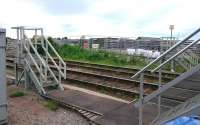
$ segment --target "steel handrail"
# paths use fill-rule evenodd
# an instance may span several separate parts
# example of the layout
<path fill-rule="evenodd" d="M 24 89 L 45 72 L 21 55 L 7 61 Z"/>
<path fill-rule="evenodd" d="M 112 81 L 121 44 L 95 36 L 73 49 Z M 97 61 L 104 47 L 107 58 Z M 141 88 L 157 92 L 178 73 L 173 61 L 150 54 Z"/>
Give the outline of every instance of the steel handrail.
<path fill-rule="evenodd" d="M 64 65 L 65 63 L 61 57 L 60 56 L 55 49 L 50 43 L 46 37 L 44 37 L 50 47 L 59 59 Z"/>
<path fill-rule="evenodd" d="M 155 63 L 162 59 L 164 57 L 169 53 L 180 45 L 188 40 L 195 35 L 200 32 L 200 28 L 198 28 L 198 29 L 189 35 L 189 36 L 182 40 L 177 43 L 162 54 L 157 58 L 151 62 L 146 66 L 139 71 L 134 75 L 130 78 L 134 78 L 137 77 L 137 76 L 145 71 L 151 66 Z"/>
<path fill-rule="evenodd" d="M 37 83 L 39 86 L 42 92 L 42 93 L 46 94 L 45 90 L 42 88 L 42 86 L 39 81 L 37 77 L 31 67 L 27 60 L 25 60 L 25 61 L 27 65 L 30 70 L 30 71 L 33 75 L 33 76 L 37 82 Z M 36 86 L 37 88 L 37 85 Z"/>
<path fill-rule="evenodd" d="M 174 55 L 164 62 L 154 69 L 153 68 L 152 73 L 158 70 L 164 66 L 166 64 L 178 56 L 186 51 L 187 49 L 195 44 L 200 41 L 200 37 L 199 39 L 191 43 L 183 49 Z"/>
<path fill-rule="evenodd" d="M 185 58 L 190 64 L 195 65 L 196 63 L 195 64 L 193 56 L 188 54 L 189 53 L 182 53 L 183 55 L 182 54 L 183 57 L 181 58 Z M 195 58 L 196 58 L 196 57 L 195 56 Z"/>
<path fill-rule="evenodd" d="M 25 35 L 24 35 L 28 42 L 31 47 L 36 55 L 39 59 L 43 66 L 46 67 L 46 64 L 45 63 L 37 51 L 34 47 L 32 43 L 29 38 Z"/>
<path fill-rule="evenodd" d="M 35 53 L 38 57 L 40 61 L 41 61 L 43 66 L 46 67 L 49 72 L 50 70 L 51 75 L 52 75 L 54 79 L 54 81 L 55 79 L 58 84 L 59 82 L 55 75 L 48 65 L 45 64 L 44 61 L 34 47 L 31 41 L 30 42 L 30 38 L 29 40 L 25 35 L 25 37 L 28 41 L 29 44 Z M 31 52 L 28 52 L 34 62 L 35 62 L 35 61 L 31 54 L 29 53 Z M 64 89 L 60 86 L 62 90 Z M 40 73 L 41 75 L 41 72 L 39 69 Z M 44 76 L 43 73 L 42 76 Z M 37 63 L 36 62 L 36 64 L 37 64 Z M 38 68 L 39 68 L 39 67 L 38 66 Z"/>
<path fill-rule="evenodd" d="M 28 49 L 24 43 L 23 44 L 23 45 L 29 56 L 36 67 L 43 79 L 46 77 L 42 74 L 42 72 L 39 67 L 33 56 L 32 56 L 28 50 Z M 33 47 L 32 49 L 34 49 Z"/>
<path fill-rule="evenodd" d="M 60 69 L 58 65 L 52 57 L 45 48 L 43 48 L 47 54 L 50 59 L 58 70 L 61 74 L 64 78 L 65 76 L 65 75 Z"/>
<path fill-rule="evenodd" d="M 47 38 L 43 36 L 43 37 L 47 43 L 48 45 L 51 49 L 51 51 L 52 49 L 54 53 L 58 58 L 59 60 L 62 64 L 64 68 L 64 72 L 62 74 L 65 79 L 66 77 L 66 64 L 63 59 L 62 59 L 58 53 L 48 40 Z M 57 65 L 56 63 L 56 66 L 60 71 L 60 69 Z M 53 63 L 55 62 L 53 59 Z M 52 59 L 51 58 L 51 60 L 52 60 Z M 62 72 L 62 71 L 61 70 L 61 72 Z M 55 65 L 55 64 L 54 64 L 54 65 Z"/>
<path fill-rule="evenodd" d="M 54 73 L 48 65 L 47 67 L 54 79 L 54 81 L 55 79 L 58 84 L 61 90 L 65 90 L 64 89 L 60 84 L 59 80 L 58 79 Z"/>
<path fill-rule="evenodd" d="M 24 46 L 25 50 L 29 53 L 28 54 L 32 61 L 35 66 L 39 72 L 40 74 L 43 78 L 44 80 L 45 76 L 40 72 L 42 72 L 39 67 L 37 63 L 34 59 L 32 55 L 26 50 L 28 50 L 26 46 Z"/>

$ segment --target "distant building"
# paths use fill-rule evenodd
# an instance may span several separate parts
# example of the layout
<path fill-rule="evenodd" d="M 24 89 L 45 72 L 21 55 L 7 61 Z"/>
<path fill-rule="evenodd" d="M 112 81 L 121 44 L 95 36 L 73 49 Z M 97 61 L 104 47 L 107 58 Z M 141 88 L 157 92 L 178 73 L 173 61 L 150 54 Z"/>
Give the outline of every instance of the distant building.
<path fill-rule="evenodd" d="M 80 39 L 55 39 L 55 42 L 60 45 L 68 44 L 73 45 L 78 45 L 80 43 Z"/>
<path fill-rule="evenodd" d="M 161 45 L 161 52 L 163 52 L 170 48 L 171 47 L 179 41 L 178 38 L 174 37 L 170 38 L 172 37 L 161 37 L 162 40 Z"/>
<path fill-rule="evenodd" d="M 126 50 L 126 49 L 134 46 L 134 41 L 133 39 L 123 38 L 114 38 L 108 37 L 110 38 L 92 38 L 88 40 L 91 44 L 97 44 L 99 45 L 99 49 L 107 49 L 120 50 L 118 49 L 122 50 Z"/>
<path fill-rule="evenodd" d="M 118 38 L 105 38 L 103 42 L 103 46 L 102 49 L 119 49 L 120 48 L 119 45 L 120 39 Z"/>
<path fill-rule="evenodd" d="M 171 37 L 163 37 L 159 38 L 153 37 L 139 37 L 135 39 L 123 38 L 119 38 L 109 37 L 107 38 L 98 38 L 80 39 L 69 39 L 65 38 L 59 39 L 55 39 L 56 43 L 57 43 L 60 45 L 68 44 L 73 45 L 81 45 L 81 41 L 84 42 L 82 46 L 87 48 L 104 49 L 110 50 L 108 49 L 117 50 L 136 49 L 142 49 L 147 50 L 158 51 L 163 52 L 170 48 L 171 46 L 175 44 L 179 41 L 177 38 L 173 37 L 171 41 Z M 200 44 L 193 46 L 188 49 L 192 51 L 192 52 L 200 54 Z M 188 40 L 185 44 L 184 46 L 189 44 L 193 41 L 192 40 Z"/>
<path fill-rule="evenodd" d="M 129 48 L 134 48 L 135 45 L 136 47 L 136 40 L 132 39 L 122 38 L 120 40 L 119 47 L 124 50 L 125 50 Z"/>
<path fill-rule="evenodd" d="M 139 37 L 136 39 L 135 50 L 137 48 L 141 49 L 150 50 L 160 51 L 161 49 L 161 43 L 163 40 L 159 38 L 149 37 Z"/>

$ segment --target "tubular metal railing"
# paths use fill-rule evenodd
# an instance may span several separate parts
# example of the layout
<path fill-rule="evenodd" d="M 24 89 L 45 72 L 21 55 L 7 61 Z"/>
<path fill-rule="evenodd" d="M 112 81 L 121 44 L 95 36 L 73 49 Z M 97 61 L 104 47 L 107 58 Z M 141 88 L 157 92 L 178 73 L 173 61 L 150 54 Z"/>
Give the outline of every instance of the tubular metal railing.
<path fill-rule="evenodd" d="M 46 37 L 42 36 L 44 40 L 45 44 L 46 42 L 46 48 L 44 45 L 43 48 L 46 52 L 47 55 L 53 63 L 56 69 L 58 70 L 60 78 L 61 76 L 65 78 L 66 78 L 66 64 L 55 49 L 51 44 Z M 51 49 L 54 55 L 54 58 L 52 57 L 48 50 L 49 50 L 49 47 Z M 58 65 L 55 60 L 56 58 L 58 61 Z"/>
<path fill-rule="evenodd" d="M 158 97 L 158 113 L 157 118 L 159 118 L 160 114 L 161 97 L 161 93 L 173 86 L 174 85 L 169 85 L 164 88 L 162 86 L 162 68 L 168 63 L 174 60 L 185 52 L 192 46 L 196 44 L 196 43 L 200 41 L 200 37 L 196 40 L 195 40 L 188 45 L 184 45 L 185 42 L 192 38 L 200 32 L 200 28 L 199 28 L 184 39 L 180 41 L 175 44 L 170 48 L 162 54 L 157 58 L 151 62 L 130 78 L 135 78 L 139 76 L 140 74 L 140 95 L 139 100 L 136 104 L 137 107 L 139 104 L 139 125 L 143 125 L 143 105 L 151 100 L 156 97 Z M 148 70 L 157 63 L 159 62 L 159 65 L 151 71 L 153 73 L 157 71 L 158 71 L 159 78 L 158 81 L 158 90 L 155 92 L 154 92 L 151 94 L 144 97 L 144 73 L 147 69 Z M 173 52 L 180 46 L 185 46 L 184 48 L 180 48 L 182 49 L 176 53 L 177 52 Z M 167 54 L 169 58 L 167 59 L 166 60 Z M 199 62 L 197 60 L 197 62 L 195 64 Z M 192 55 L 194 54 L 193 52 Z M 194 55 L 193 57 L 195 57 Z"/>
<path fill-rule="evenodd" d="M 39 72 L 40 76 L 39 80 L 41 83 L 42 86 L 46 81 L 47 83 L 47 77 L 48 77 L 46 72 L 48 72 L 49 71 L 51 76 L 52 76 L 56 83 L 59 85 L 60 89 L 64 90 L 63 89 L 63 88 L 61 84 L 61 80 L 58 80 L 58 79 L 54 73 L 51 69 L 48 64 L 49 63 L 44 61 L 44 60 L 38 52 L 36 48 L 34 46 L 30 39 L 27 38 L 25 34 L 24 33 L 25 41 L 26 42 L 22 42 L 25 44 L 23 44 L 25 49 L 27 53 L 30 57 L 32 62 L 33 62 L 36 67 L 38 72 Z M 34 52 L 34 57 L 35 55 L 37 59 L 34 58 L 32 53 L 30 51 L 30 47 Z M 41 64 L 40 65 L 39 67 L 37 63 Z M 46 94 L 46 92 L 43 93 Z M 42 77 L 43 79 L 40 78 Z"/>
<path fill-rule="evenodd" d="M 42 94 L 46 94 L 46 92 L 44 88 L 44 84 L 49 82 L 48 79 L 49 77 L 54 83 L 54 84 L 58 85 L 61 90 L 64 90 L 63 86 L 61 85 L 61 81 L 62 77 L 65 78 L 66 78 L 66 65 L 62 59 L 54 48 L 51 44 L 43 35 L 43 29 L 41 28 L 30 28 L 18 27 L 13 28 L 18 30 L 17 31 L 19 48 L 18 49 L 20 50 L 18 54 L 23 54 L 25 55 L 24 60 L 25 65 L 24 66 L 24 70 L 28 73 L 28 70 L 30 74 L 26 74 L 25 73 L 25 77 L 28 75 L 34 80 L 31 81 L 33 81 L 36 87 Z M 26 30 L 34 30 L 35 32 L 34 42 L 26 36 L 25 31 Z M 58 75 L 55 75 L 55 73 L 50 67 L 48 62 L 49 58 L 53 63 L 53 67 L 57 69 L 58 73 Z M 58 63 L 60 64 L 57 64 L 51 55 L 48 50 L 49 48 L 51 49 L 55 57 L 56 56 L 58 59 Z M 38 45 L 42 45 L 41 46 L 44 51 L 44 55 L 47 57 L 42 56 L 41 53 L 38 52 Z M 37 31 L 40 30 L 41 32 L 41 43 L 38 42 L 36 36 L 37 38 Z M 19 56 L 20 55 L 16 56 L 19 57 Z"/>

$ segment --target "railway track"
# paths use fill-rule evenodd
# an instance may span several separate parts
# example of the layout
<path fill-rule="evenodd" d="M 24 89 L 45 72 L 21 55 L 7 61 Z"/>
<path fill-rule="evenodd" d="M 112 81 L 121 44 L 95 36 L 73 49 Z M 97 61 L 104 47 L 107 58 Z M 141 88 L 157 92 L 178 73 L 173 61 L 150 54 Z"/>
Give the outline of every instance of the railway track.
<path fill-rule="evenodd" d="M 111 75 L 107 72 L 107 74 L 104 73 L 106 72 L 97 72 L 97 69 L 99 70 L 101 68 L 105 71 L 111 71 L 109 72 L 118 74 L 116 70 L 108 69 L 104 70 L 102 67 L 98 68 L 97 67 L 95 71 L 87 70 L 87 67 L 90 67 L 90 69 L 95 69 L 95 67 L 93 66 L 82 66 L 84 65 L 78 66 L 78 64 L 71 64 L 71 65 L 66 62 L 68 67 L 67 70 L 67 79 L 62 81 L 63 84 L 68 84 L 72 85 L 89 89 L 95 91 L 103 93 L 130 101 L 135 100 L 138 98 L 139 94 L 139 86 L 140 82 L 139 81 L 121 77 L 111 74 Z M 62 105 L 70 108 L 71 109 L 75 110 L 80 113 L 80 114 L 86 118 L 91 121 L 94 121 L 91 119 L 94 119 L 102 115 L 89 110 L 78 107 L 74 105 L 68 104 L 59 99 L 50 97 L 48 95 L 44 98 L 47 98 L 58 102 Z M 161 100 L 163 105 L 168 107 L 172 107 L 183 102 L 182 98 L 180 97 L 174 97 L 162 96 L 162 100 Z M 145 82 L 144 85 L 144 89 L 145 95 L 149 94 L 156 90 L 158 86 L 158 84 Z M 11 59 L 12 60 L 7 60 L 7 64 L 6 62 L 7 67 L 13 68 L 13 60 Z M 156 98 L 155 100 L 152 100 L 152 102 L 157 102 Z M 122 73 L 126 71 L 124 71 L 119 72 Z M 92 122 L 91 124 L 96 124 Z M 171 77 L 171 76 L 167 74 L 167 75 Z"/>
<path fill-rule="evenodd" d="M 48 100 L 52 100 L 58 103 L 61 107 L 72 110 L 78 113 L 85 118 L 86 118 L 87 121 L 88 119 L 89 124 L 92 125 L 100 125 L 94 121 L 95 119 L 101 116 L 102 116 L 104 115 L 97 112 L 91 110 L 85 109 L 85 108 L 70 104 L 68 104 L 64 101 L 62 101 L 62 100 L 51 96 L 45 95 L 41 95 L 42 97 Z"/>
<path fill-rule="evenodd" d="M 124 99 L 129 101 L 137 99 L 139 94 L 139 81 L 134 80 L 106 74 L 107 75 L 101 75 L 105 73 L 103 72 L 95 72 L 95 73 L 88 70 L 80 70 L 80 66 L 79 68 L 76 68 L 77 66 L 75 68 L 68 66 L 69 67 L 67 70 L 67 79 L 62 81 L 63 84 L 69 84 L 74 85 L 80 87 L 82 87 L 103 93 L 104 93 L 117 97 Z M 151 93 L 156 90 L 158 86 L 156 84 L 145 82 L 144 85 L 144 91 L 146 95 Z M 13 60 L 9 59 L 11 60 L 7 60 L 7 67 L 9 67 L 13 68 Z"/>
<path fill-rule="evenodd" d="M 99 91 L 104 93 L 109 94 L 113 96 L 125 99 L 130 101 L 137 97 L 139 94 L 139 82 L 135 80 L 126 79 L 122 78 L 119 78 L 111 76 L 97 74 L 93 73 L 85 72 L 69 69 L 67 69 L 67 76 L 66 80 L 63 80 L 62 83 L 65 84 L 69 84 L 77 86 L 91 89 L 95 91 Z M 157 84 L 145 83 L 145 94 L 148 94 L 157 89 Z M 13 64 L 12 63 L 8 63 L 6 64 L 8 68 L 14 68 Z"/>
<path fill-rule="evenodd" d="M 104 75 L 116 77 L 128 79 L 131 79 L 131 76 L 140 70 L 138 69 L 126 68 L 122 67 L 110 66 L 109 65 L 95 64 L 83 62 L 73 61 L 65 61 L 68 68 L 69 69 L 75 69 L 79 71 L 95 73 L 95 74 L 99 74 Z M 146 71 L 144 75 L 145 75 L 145 82 L 151 83 L 155 83 L 158 82 L 158 77 L 157 73 L 152 74 L 150 71 Z M 166 82 L 170 81 L 179 75 L 180 74 L 168 72 L 164 72 L 162 77 L 163 83 Z M 12 57 L 7 57 L 7 63 L 12 63 L 14 62 L 14 58 Z M 49 63 L 51 63 L 50 61 Z"/>
<path fill-rule="evenodd" d="M 75 68 L 75 67 L 78 68 L 82 68 L 91 69 L 96 71 L 98 70 L 102 70 L 109 73 L 110 74 L 108 75 L 117 73 L 118 75 L 122 75 L 122 77 L 126 77 L 129 78 L 134 74 L 140 70 L 140 69 L 133 68 L 119 67 L 108 65 L 100 64 L 96 64 L 84 62 L 74 61 L 66 61 L 67 66 Z M 162 72 L 163 76 L 164 76 L 163 79 L 170 80 L 178 76 L 179 75 L 178 73 L 174 73 L 165 71 L 166 72 Z M 156 72 L 152 74 L 151 71 L 146 71 L 145 74 L 146 77 L 153 78 L 157 78 L 158 74 L 158 72 Z"/>

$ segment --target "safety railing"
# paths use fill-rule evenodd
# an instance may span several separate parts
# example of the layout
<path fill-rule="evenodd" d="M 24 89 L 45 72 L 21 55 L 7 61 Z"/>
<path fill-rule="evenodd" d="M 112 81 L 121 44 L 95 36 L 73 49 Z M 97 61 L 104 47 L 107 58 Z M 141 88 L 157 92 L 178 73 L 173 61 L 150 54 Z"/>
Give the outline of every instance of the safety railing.
<path fill-rule="evenodd" d="M 50 63 L 51 61 L 51 68 L 50 66 L 49 69 L 53 68 L 53 69 L 55 73 L 55 69 L 57 71 L 55 76 L 52 71 L 50 71 L 56 81 L 56 82 L 61 83 L 62 77 L 65 79 L 66 79 L 66 64 L 60 56 L 56 50 L 48 40 L 47 38 L 43 36 L 43 34 L 40 36 L 35 36 L 34 41 L 36 46 L 37 44 L 37 47 L 39 42 L 44 52 L 43 58 L 46 58 L 46 60 L 45 60 L 49 67 L 49 61 Z M 47 76 L 47 70 L 45 72 L 46 74 L 45 75 Z"/>
<path fill-rule="evenodd" d="M 46 46 L 43 46 L 43 48 L 46 52 L 46 53 L 50 60 L 58 71 L 61 78 L 61 75 L 63 78 L 66 78 L 66 64 L 63 59 L 62 59 L 58 53 L 52 45 L 48 40 L 46 37 L 42 36 L 44 40 L 44 44 L 46 44 Z M 51 52 L 48 51 L 50 48 Z M 52 54 L 54 55 L 51 55 Z"/>
<path fill-rule="evenodd" d="M 27 68 L 30 73 L 31 77 L 32 79 L 33 77 L 33 80 L 37 89 L 38 91 L 39 89 L 39 93 L 46 94 L 46 93 L 41 83 L 42 83 L 38 78 L 34 71 L 33 70 L 31 66 L 31 65 L 28 60 L 25 59 L 26 68 Z"/>
<path fill-rule="evenodd" d="M 54 80 L 59 86 L 63 91 L 63 88 L 61 84 L 61 81 L 59 80 L 58 79 L 52 70 L 49 66 L 48 63 L 47 64 L 38 52 L 36 48 L 34 46 L 30 39 L 24 34 L 24 39 L 25 41 L 23 43 L 24 48 L 27 53 L 29 56 L 31 60 L 26 60 L 29 61 L 33 62 L 34 66 L 36 67 L 37 71 L 40 75 L 40 77 L 38 78 L 40 82 L 41 86 L 42 85 L 46 82 L 47 82 L 47 72 L 49 71 L 51 76 L 52 76 Z M 33 53 L 30 52 L 30 50 L 33 50 L 34 54 L 34 55 L 33 57 Z M 34 71 L 33 68 L 32 70 Z M 39 62 L 39 66 L 38 64 Z M 44 93 L 46 93 L 45 91 Z"/>
<path fill-rule="evenodd" d="M 158 113 L 157 117 L 161 116 L 160 115 L 161 109 L 160 104 L 161 106 L 161 96 L 160 96 L 163 91 L 165 91 L 171 87 L 170 84 L 168 87 L 164 88 L 162 86 L 162 71 L 164 67 L 168 63 L 173 61 L 185 52 L 191 47 L 200 41 L 200 39 L 198 38 L 189 44 L 187 45 L 183 43 L 187 42 L 190 39 L 197 35 L 200 31 L 200 28 L 199 28 L 184 39 L 180 41 L 175 44 L 170 48 L 162 54 L 156 59 L 151 62 L 130 78 L 137 78 L 139 75 L 140 81 L 140 93 L 139 100 L 136 104 L 137 107 L 139 104 L 139 125 L 143 125 L 143 105 L 148 102 L 154 98 L 157 98 L 158 100 Z M 155 92 L 154 92 L 151 94 L 144 97 L 144 73 L 146 70 L 152 70 L 152 71 L 151 72 L 153 73 L 158 71 L 158 90 Z M 176 52 L 178 47 L 182 48 L 177 52 Z M 161 89 L 162 87 L 162 91 L 158 91 Z M 153 70 L 152 67 L 154 67 Z M 158 63 L 160 64 L 157 64 Z"/>
<path fill-rule="evenodd" d="M 20 74 L 24 76 L 25 76 L 25 80 L 27 79 L 26 76 L 29 76 L 32 80 L 36 87 L 41 93 L 42 94 L 46 94 L 46 92 L 44 88 L 46 85 L 46 87 L 54 85 L 58 85 L 58 87 L 62 90 L 64 90 L 63 85 L 62 87 L 61 81 L 62 77 L 66 79 L 66 65 L 62 59 L 51 44 L 43 35 L 43 29 L 41 28 L 31 28 L 19 27 L 15 27 L 12 29 L 17 29 L 18 49 L 18 54 L 17 58 L 19 55 L 23 55 L 24 58 L 20 58 L 20 60 L 23 59 L 24 65 L 24 71 Z M 25 31 L 27 30 L 31 30 L 35 31 L 34 41 L 33 43 L 33 39 L 30 39 L 26 36 Z M 56 62 L 47 49 L 51 49 L 51 51 L 58 59 L 58 65 Z M 38 42 L 37 38 L 37 34 L 38 30 L 41 31 L 41 42 Z M 49 58 L 53 64 L 54 70 L 50 67 L 49 62 Z M 37 48 L 42 48 L 44 53 L 41 53 L 39 49 Z M 59 71 L 58 72 L 54 72 L 55 68 Z M 26 81 L 25 84 L 30 84 L 30 83 Z M 16 75 L 17 80 L 18 79 L 18 75 Z M 46 56 L 44 58 L 43 54 Z M 17 63 L 19 63 L 18 60 Z"/>
<path fill-rule="evenodd" d="M 29 68 L 30 71 L 33 71 L 32 67 L 34 66 L 35 68 L 35 72 L 36 70 L 39 74 L 39 78 L 37 77 L 33 77 L 37 79 L 34 80 L 39 82 L 35 83 L 38 90 L 43 93 L 46 94 L 46 93 L 42 87 L 42 85 L 45 79 L 46 79 L 44 74 L 43 73 L 44 71 L 43 70 L 44 68 L 42 67 L 46 67 L 45 63 L 41 57 L 40 56 L 36 49 L 34 47 L 30 40 L 27 38 L 25 34 L 24 35 L 24 41 L 23 39 L 22 43 L 24 50 L 25 54 L 26 52 L 26 57 L 24 58 L 26 66 L 25 70 L 27 68 Z M 35 57 L 33 55 L 30 51 L 31 49 L 34 53 Z M 34 72 L 34 76 L 38 76 L 35 74 Z M 36 60 L 35 58 L 37 57 L 37 61 Z M 26 77 L 26 75 L 24 76 Z M 26 79 L 28 78 L 24 78 Z"/>

